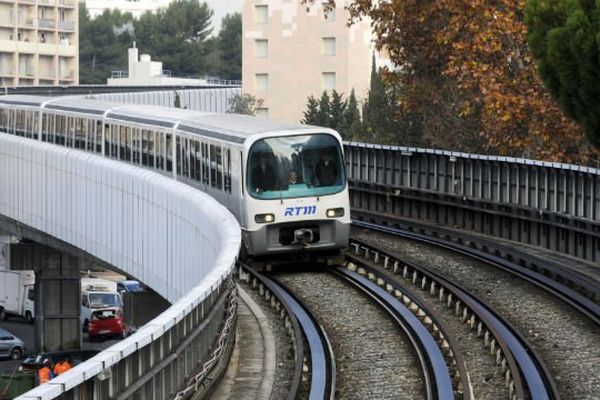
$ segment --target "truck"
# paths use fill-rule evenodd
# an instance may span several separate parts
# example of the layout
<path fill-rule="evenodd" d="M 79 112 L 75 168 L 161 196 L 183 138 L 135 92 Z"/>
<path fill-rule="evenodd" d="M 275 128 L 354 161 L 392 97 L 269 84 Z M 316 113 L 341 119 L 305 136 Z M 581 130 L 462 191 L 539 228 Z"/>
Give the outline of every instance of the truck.
<path fill-rule="evenodd" d="M 10 317 L 24 317 L 29 323 L 33 323 L 35 317 L 34 306 L 34 291 L 35 275 L 34 271 L 22 271 L 0 270 L 0 320 L 5 321 Z"/>
<path fill-rule="evenodd" d="M 83 330 L 87 331 L 92 314 L 95 309 L 110 307 L 117 307 L 123 310 L 123 302 L 121 297 L 117 290 L 117 286 L 116 282 L 99 278 L 81 278 L 81 293 L 82 297 L 81 304 L 81 322 Z"/>

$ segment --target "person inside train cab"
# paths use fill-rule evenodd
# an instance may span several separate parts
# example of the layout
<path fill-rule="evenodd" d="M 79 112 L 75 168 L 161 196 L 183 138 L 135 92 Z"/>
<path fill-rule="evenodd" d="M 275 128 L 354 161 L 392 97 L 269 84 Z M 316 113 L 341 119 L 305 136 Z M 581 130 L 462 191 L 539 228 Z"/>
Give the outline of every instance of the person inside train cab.
<path fill-rule="evenodd" d="M 299 184 L 300 183 L 298 173 L 294 170 L 293 169 L 288 172 L 288 184 L 291 185 Z"/>
<path fill-rule="evenodd" d="M 320 158 L 315 167 L 315 175 L 318 181 L 318 186 L 330 186 L 335 185 L 338 179 L 339 175 L 339 170 L 337 164 L 334 162 L 332 154 L 331 149 L 323 149 L 320 154 Z"/>
<path fill-rule="evenodd" d="M 276 177 L 274 169 L 271 160 L 272 154 L 264 152 L 260 156 L 260 160 L 259 164 L 254 167 L 252 173 L 252 182 L 256 192 L 260 192 L 272 190 L 276 189 Z"/>

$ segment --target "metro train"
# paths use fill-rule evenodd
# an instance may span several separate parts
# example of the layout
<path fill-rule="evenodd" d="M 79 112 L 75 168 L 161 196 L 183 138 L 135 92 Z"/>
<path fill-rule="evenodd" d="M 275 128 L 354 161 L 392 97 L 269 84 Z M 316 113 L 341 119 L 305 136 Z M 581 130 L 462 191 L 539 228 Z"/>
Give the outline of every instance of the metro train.
<path fill-rule="evenodd" d="M 338 133 L 330 129 L 304 125 L 289 125 L 244 115 L 211 113 L 137 105 L 122 105 L 86 99 L 10 95 L 0 97 L 0 131 L 89 152 L 138 165 L 165 174 L 208 193 L 231 211 L 241 225 L 243 242 L 242 256 L 257 258 L 287 254 L 317 256 L 334 253 L 348 245 L 350 218 L 349 199 L 341 139 Z"/>

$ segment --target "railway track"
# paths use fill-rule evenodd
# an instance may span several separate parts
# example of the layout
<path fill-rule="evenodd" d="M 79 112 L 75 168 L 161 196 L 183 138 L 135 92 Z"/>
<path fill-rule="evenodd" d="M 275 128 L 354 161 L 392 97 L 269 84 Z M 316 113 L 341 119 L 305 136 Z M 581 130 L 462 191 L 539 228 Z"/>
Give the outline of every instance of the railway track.
<path fill-rule="evenodd" d="M 269 276 L 257 272 L 247 265 L 241 265 L 239 274 L 241 280 L 246 281 L 250 286 L 255 287 L 271 302 L 271 306 L 277 309 L 289 330 L 289 334 L 292 339 L 295 356 L 295 362 L 294 375 L 288 395 L 288 400 L 305 397 L 311 400 L 318 400 L 333 399 L 335 394 L 335 387 L 336 371 L 334 355 L 326 333 L 304 304 L 277 280 Z M 308 387 L 303 391 L 302 384 L 303 380 L 308 381 Z M 309 377 L 304 371 L 308 371 Z"/>
<path fill-rule="evenodd" d="M 384 280 L 388 286 L 394 288 L 394 293 L 390 293 L 373 282 L 357 273 L 341 266 L 335 266 L 329 273 L 319 272 L 310 272 L 311 279 L 321 280 L 324 276 L 342 281 L 344 286 L 357 293 L 367 301 L 382 308 L 397 325 L 395 330 L 403 332 L 409 340 L 401 339 L 401 343 L 412 343 L 412 351 L 417 357 L 423 383 L 423 393 L 411 393 L 409 397 L 433 399 L 450 399 L 459 398 L 471 400 L 473 396 L 464 360 L 461 354 L 455 351 L 456 347 L 444 324 L 433 311 L 417 299 L 404 287 L 383 276 L 378 276 L 379 280 Z M 291 274 L 267 275 L 258 273 L 244 266 L 241 272 L 243 279 L 260 291 L 281 314 L 290 330 L 290 335 L 293 339 L 296 356 L 295 375 L 287 399 L 303 397 L 314 399 L 328 399 L 334 397 L 336 377 L 335 360 L 326 334 L 317 319 L 303 303 L 283 281 L 290 281 L 290 277 L 300 276 L 297 272 Z M 301 381 L 308 380 L 310 385 L 303 391 Z M 342 389 L 341 397 L 349 397 Z M 381 353 L 386 353 L 388 349 L 383 349 Z M 397 338 L 393 341 L 400 343 Z"/>
<path fill-rule="evenodd" d="M 456 315 L 459 326 L 467 326 L 494 357 L 490 358 L 497 366 L 497 374 L 502 377 L 507 397 L 513 399 L 557 399 L 561 397 L 552 373 L 545 364 L 537 347 L 532 347 L 522 333 L 478 295 L 474 294 L 440 272 L 409 260 L 400 259 L 391 253 L 363 242 L 352 240 L 352 251 L 347 254 L 348 266 L 333 266 L 328 273 L 311 271 L 309 280 L 319 280 L 321 276 L 333 276 L 358 290 L 387 312 L 404 333 L 416 360 L 414 368 L 421 378 L 422 393 L 415 392 L 408 397 L 475 399 L 467 364 L 463 355 L 465 348 L 457 345 L 456 327 L 450 329 L 439 314 L 439 308 L 431 306 L 432 302 L 443 302 L 450 312 Z M 251 277 L 280 312 L 295 337 L 296 365 L 294 382 L 288 398 L 308 397 L 314 399 L 344 398 L 347 391 L 336 391 L 336 384 L 347 367 L 337 370 L 334 354 L 337 331 L 322 321 L 328 317 L 315 311 L 315 302 L 310 302 L 309 281 L 299 286 L 290 283 L 288 276 L 297 276 L 298 272 L 268 276 L 247 272 L 256 276 Z M 359 221 L 357 226 L 444 248 L 496 267 L 535 285 L 572 306 L 596 324 L 600 321 L 597 287 L 580 276 L 555 264 L 543 267 L 533 262 L 524 262 L 526 256 L 516 252 L 510 257 L 480 243 L 451 239 L 447 236 L 437 237 Z M 339 301 L 336 290 L 331 290 L 329 302 Z M 432 300 L 426 300 L 416 292 L 426 293 Z M 313 321 L 305 325 L 297 321 Z M 302 380 L 311 382 L 302 387 Z"/>
<path fill-rule="evenodd" d="M 482 300 L 425 266 L 406 260 L 400 259 L 376 247 L 353 239 L 350 246 L 354 248 L 354 254 L 346 254 L 350 266 L 359 270 L 372 269 L 369 265 L 370 262 L 396 274 L 404 280 L 446 303 L 447 308 L 451 310 L 480 337 L 495 358 L 495 362 L 503 371 L 510 399 L 530 398 L 536 400 L 560 398 L 554 381 L 541 359 L 522 336 L 506 321 Z"/>
<path fill-rule="evenodd" d="M 447 230 L 440 228 L 426 227 L 421 224 L 416 224 L 416 229 L 422 231 L 429 231 L 429 234 L 421 233 L 395 226 L 385 225 L 364 221 L 354 220 L 353 225 L 364 228 L 430 244 L 453 251 L 495 266 L 523 279 L 539 287 L 564 301 L 592 320 L 595 324 L 600 325 L 600 283 L 572 269 L 551 260 L 541 260 L 515 248 L 499 250 L 497 245 L 486 239 L 474 239 L 470 235 L 468 239 L 461 235 L 453 233 L 454 237 Z"/>

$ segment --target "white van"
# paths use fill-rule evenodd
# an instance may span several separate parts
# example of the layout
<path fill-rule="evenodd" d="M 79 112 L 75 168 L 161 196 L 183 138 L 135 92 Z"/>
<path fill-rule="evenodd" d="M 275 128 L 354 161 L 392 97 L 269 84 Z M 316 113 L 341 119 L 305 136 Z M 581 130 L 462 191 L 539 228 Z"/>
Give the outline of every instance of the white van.
<path fill-rule="evenodd" d="M 123 308 L 123 302 L 121 297 L 117 290 L 117 285 L 115 282 L 98 278 L 81 278 L 81 291 L 82 295 L 81 306 L 81 315 L 80 317 L 83 330 L 87 330 L 94 308 L 95 309 L 110 307 L 116 307 Z"/>

